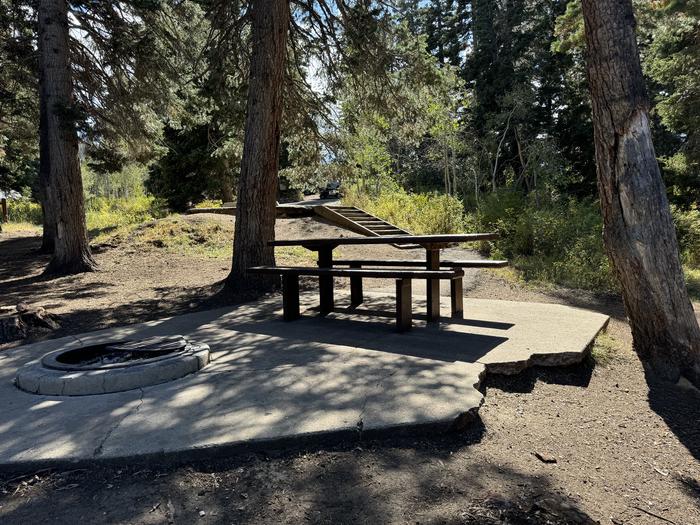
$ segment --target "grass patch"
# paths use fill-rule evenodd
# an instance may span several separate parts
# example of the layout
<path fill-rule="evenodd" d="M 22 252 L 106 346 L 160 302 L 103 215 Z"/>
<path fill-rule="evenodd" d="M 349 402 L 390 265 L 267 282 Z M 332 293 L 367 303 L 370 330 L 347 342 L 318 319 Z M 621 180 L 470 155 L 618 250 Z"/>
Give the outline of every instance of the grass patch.
<path fill-rule="evenodd" d="M 685 276 L 688 289 L 690 295 L 692 300 L 696 301 L 700 301 L 700 268 L 685 267 Z"/>
<path fill-rule="evenodd" d="M 282 266 L 316 266 L 316 253 L 299 246 L 291 246 L 289 247 L 277 247 L 275 250 L 275 256 L 276 264 Z"/>
<path fill-rule="evenodd" d="M 190 221 L 176 215 L 155 221 L 147 222 L 133 229 L 127 237 L 126 242 L 158 248 L 173 253 L 209 258 L 227 258 L 231 257 L 232 229 L 224 227 L 220 222 L 205 220 Z M 122 236 L 123 231 L 116 234 Z"/>
<path fill-rule="evenodd" d="M 200 209 L 201 208 L 219 208 L 223 207 L 223 201 L 219 199 L 206 199 L 194 205 L 194 208 Z"/>
<path fill-rule="evenodd" d="M 144 196 L 130 199 L 110 199 L 99 197 L 89 199 L 86 203 L 86 225 L 91 237 L 97 239 L 102 234 L 125 228 L 133 225 L 137 225 L 146 221 L 165 216 L 167 212 L 163 202 L 152 197 Z"/>
<path fill-rule="evenodd" d="M 225 224 L 215 219 L 192 216 L 172 215 L 162 219 L 146 222 L 140 225 L 132 225 L 121 227 L 100 236 L 103 243 L 118 244 L 122 243 L 152 249 L 161 249 L 170 253 L 205 258 L 230 260 L 232 256 L 233 230 L 232 224 Z M 298 266 L 315 264 L 314 253 L 299 246 L 276 248 L 276 264 Z"/>
<path fill-rule="evenodd" d="M 596 338 L 591 351 L 591 356 L 596 365 L 606 367 L 614 361 L 619 353 L 622 347 L 621 343 L 604 331 Z"/>
<path fill-rule="evenodd" d="M 7 233 L 29 232 L 30 234 L 40 235 L 42 231 L 42 227 L 38 225 L 28 222 L 11 222 L 7 223 L 2 223 L 2 232 Z"/>

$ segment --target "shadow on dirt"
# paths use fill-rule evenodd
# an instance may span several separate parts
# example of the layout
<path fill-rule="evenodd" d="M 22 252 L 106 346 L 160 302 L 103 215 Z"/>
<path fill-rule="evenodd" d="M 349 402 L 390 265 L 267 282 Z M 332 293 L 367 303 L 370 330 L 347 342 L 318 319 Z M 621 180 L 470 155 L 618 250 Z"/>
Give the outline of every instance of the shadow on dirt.
<path fill-rule="evenodd" d="M 39 250 L 41 246 L 41 237 L 37 236 L 30 236 L 26 237 L 21 237 L 2 239 L 2 264 L 0 264 L 0 286 L 4 283 L 11 280 L 23 278 L 27 279 L 40 274 L 49 261 L 50 255 L 40 253 Z"/>
<path fill-rule="evenodd" d="M 531 393 L 538 381 L 547 383 L 585 388 L 589 384 L 595 365 L 593 358 L 587 357 L 583 362 L 569 366 L 553 367 L 535 366 L 527 369 L 516 375 L 488 374 L 482 384 L 482 391 L 486 393 L 490 387 L 512 393 Z"/>
<path fill-rule="evenodd" d="M 126 522 L 283 524 L 288 523 L 403 523 L 559 525 L 567 523 L 585 525 L 595 523 L 572 498 L 558 492 L 546 476 L 529 474 L 508 467 L 471 460 L 468 449 L 483 438 L 483 426 L 476 425 L 467 434 L 438 436 L 427 439 L 404 438 L 345 443 L 325 449 L 290 450 L 225 457 L 168 468 L 146 468 L 136 465 L 31 474 L 0 483 L 0 518 L 7 524 L 31 523 Z"/>
<path fill-rule="evenodd" d="M 696 460 L 700 461 L 700 393 L 688 387 L 683 387 L 668 383 L 663 383 L 648 376 L 647 380 L 649 387 L 648 399 L 650 408 L 662 418 L 681 443 L 686 447 Z M 695 497 L 700 499 L 700 487 L 697 480 L 685 480 L 683 488 Z"/>

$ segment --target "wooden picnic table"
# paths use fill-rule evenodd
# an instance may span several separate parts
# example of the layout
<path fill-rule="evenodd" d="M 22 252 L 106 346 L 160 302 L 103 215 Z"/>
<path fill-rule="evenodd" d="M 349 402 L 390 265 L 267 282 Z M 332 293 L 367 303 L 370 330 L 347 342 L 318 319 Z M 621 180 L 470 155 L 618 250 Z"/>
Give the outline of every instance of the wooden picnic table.
<path fill-rule="evenodd" d="M 323 268 L 333 268 L 333 250 L 342 245 L 402 244 L 406 243 L 417 244 L 426 249 L 426 260 L 425 269 L 430 270 L 440 270 L 440 250 L 458 243 L 494 240 L 498 238 L 498 233 L 473 233 L 467 234 L 409 235 L 400 235 L 369 237 L 325 238 L 306 238 L 269 241 L 268 245 L 276 247 L 283 246 L 301 246 L 312 251 L 318 252 L 318 267 Z M 429 322 L 437 321 L 439 317 L 440 305 L 440 281 L 436 279 L 427 279 L 427 316 Z M 321 311 L 331 311 L 333 303 L 333 276 L 319 276 L 319 285 Z"/>

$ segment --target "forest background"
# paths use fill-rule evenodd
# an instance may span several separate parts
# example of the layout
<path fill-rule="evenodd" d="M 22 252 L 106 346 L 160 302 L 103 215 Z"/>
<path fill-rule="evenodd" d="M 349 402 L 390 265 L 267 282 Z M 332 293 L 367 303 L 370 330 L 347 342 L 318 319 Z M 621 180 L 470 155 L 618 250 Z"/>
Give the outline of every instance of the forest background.
<path fill-rule="evenodd" d="M 597 195 L 592 126 L 584 63 L 583 21 L 579 1 L 489 0 L 402 0 L 390 9 L 359 3 L 347 16 L 342 33 L 304 40 L 305 29 L 314 26 L 308 11 L 295 16 L 287 75 L 280 176 L 289 189 L 281 198 L 298 198 L 332 180 L 343 180 L 344 200 L 419 234 L 497 229 L 502 239 L 481 248 L 513 261 L 512 278 L 600 291 L 616 291 L 617 286 L 603 248 Z M 77 104 L 71 109 L 80 125 L 82 171 L 89 229 L 93 237 L 196 205 L 216 206 L 234 200 L 242 151 L 250 43 L 243 2 L 210 0 L 106 2 L 99 11 L 71 1 L 71 55 Z M 652 104 L 654 143 L 673 212 L 689 289 L 698 298 L 700 291 L 700 1 L 636 1 L 638 43 Z M 0 190 L 18 190 L 24 197 L 10 205 L 10 223 L 42 224 L 38 184 L 39 165 L 36 30 L 31 1 L 0 0 Z"/>

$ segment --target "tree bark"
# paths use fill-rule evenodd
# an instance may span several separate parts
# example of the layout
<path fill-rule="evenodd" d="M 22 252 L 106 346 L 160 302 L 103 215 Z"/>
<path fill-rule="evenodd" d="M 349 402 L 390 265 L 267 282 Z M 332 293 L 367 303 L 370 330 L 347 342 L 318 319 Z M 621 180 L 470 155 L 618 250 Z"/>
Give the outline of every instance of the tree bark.
<path fill-rule="evenodd" d="M 248 267 L 260 265 L 274 265 L 274 249 L 266 243 L 274 238 L 282 108 L 282 93 L 285 69 L 286 49 L 290 12 L 288 0 L 254 0 L 251 8 L 252 28 L 252 54 L 251 58 L 244 145 L 238 191 L 232 271 L 226 280 L 226 290 L 235 294 L 259 295 L 279 287 L 279 279 L 274 276 L 245 274 Z"/>
<path fill-rule="evenodd" d="M 225 203 L 233 202 L 234 198 L 233 185 L 230 181 L 230 174 L 229 172 L 222 182 L 221 193 L 222 202 Z"/>
<path fill-rule="evenodd" d="M 587 71 L 592 103 L 598 185 L 604 224 L 604 242 L 622 288 L 622 292 L 634 339 L 634 348 L 642 361 L 649 376 L 674 381 L 683 376 L 700 387 L 700 329 L 687 293 L 673 222 L 652 141 L 648 114 L 649 102 L 645 89 L 634 31 L 635 23 L 631 0 L 582 0 L 587 48 Z"/>
<path fill-rule="evenodd" d="M 85 222 L 83 190 L 78 153 L 78 138 L 75 124 L 73 90 L 69 56 L 69 33 L 66 0 L 39 0 L 38 12 L 40 75 L 39 82 L 41 111 L 40 123 L 43 127 L 40 131 L 40 170 L 44 179 L 44 213 L 48 228 L 48 235 L 53 235 L 53 256 L 46 270 L 50 274 L 68 274 L 94 270 L 96 266 L 90 252 Z"/>
<path fill-rule="evenodd" d="M 51 204 L 48 199 L 49 173 L 48 137 L 46 119 L 46 97 L 40 93 L 40 114 L 39 137 L 40 158 L 39 173 L 39 184 L 40 200 L 42 211 L 42 224 L 43 222 L 42 244 L 40 249 L 40 253 L 53 254 L 55 245 L 55 237 L 56 223 Z"/>

